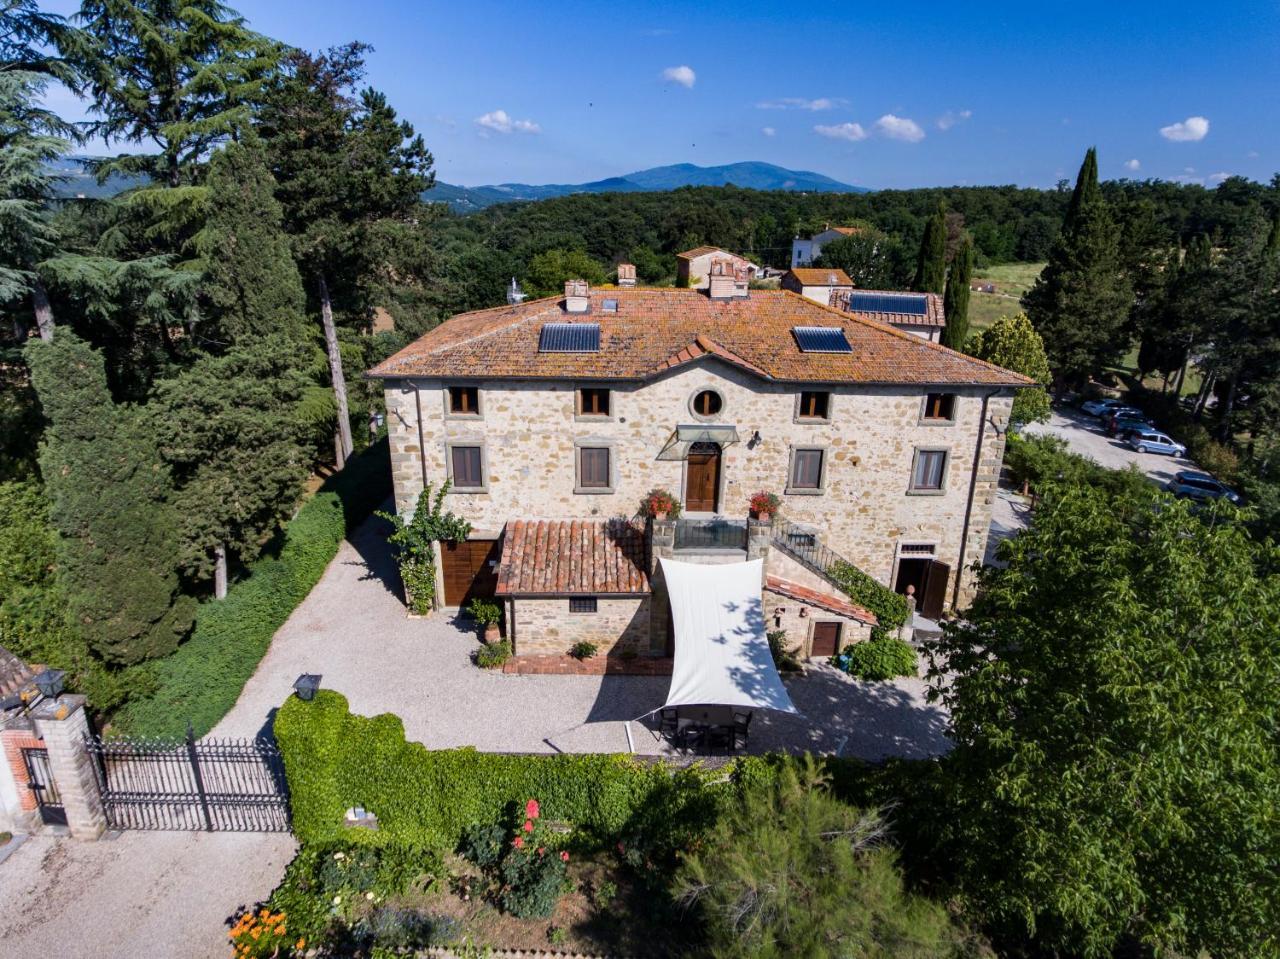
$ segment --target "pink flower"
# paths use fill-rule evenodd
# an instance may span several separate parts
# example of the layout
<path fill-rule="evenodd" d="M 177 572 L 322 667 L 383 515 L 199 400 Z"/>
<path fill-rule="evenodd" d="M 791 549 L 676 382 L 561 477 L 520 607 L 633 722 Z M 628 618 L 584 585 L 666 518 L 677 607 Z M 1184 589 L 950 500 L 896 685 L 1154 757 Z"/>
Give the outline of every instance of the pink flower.
<path fill-rule="evenodd" d="M 517 836 L 513 841 L 513 846 L 517 849 L 522 849 L 525 845 L 523 837 Z"/>
<path fill-rule="evenodd" d="M 538 855 L 540 856 L 544 855 L 545 851 L 545 847 L 539 847 L 537 850 Z"/>
<path fill-rule="evenodd" d="M 539 804 L 536 799 L 531 799 L 527 801 L 525 809 L 527 819 L 535 819 L 539 817 L 540 811 Z"/>
<path fill-rule="evenodd" d="M 569 861 L 569 855 L 567 851 L 561 851 L 560 856 L 562 861 L 567 862 Z"/>
<path fill-rule="evenodd" d="M 533 831 L 534 825 L 531 820 L 525 820 L 523 827 L 524 832 L 528 833 Z"/>

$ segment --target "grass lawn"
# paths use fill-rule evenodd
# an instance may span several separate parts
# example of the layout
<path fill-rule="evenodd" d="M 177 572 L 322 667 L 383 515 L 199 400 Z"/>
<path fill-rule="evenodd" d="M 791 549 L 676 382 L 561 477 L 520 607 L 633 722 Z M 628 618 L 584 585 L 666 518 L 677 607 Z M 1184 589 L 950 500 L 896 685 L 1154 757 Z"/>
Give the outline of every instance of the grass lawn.
<path fill-rule="evenodd" d="M 1020 298 L 1033 284 L 1046 264 L 1042 262 L 995 265 L 976 270 L 974 276 L 975 280 L 988 280 L 996 284 L 997 292 L 993 294 L 973 291 L 970 298 L 969 319 L 971 330 L 977 331 L 989 327 L 1000 317 L 1021 312 Z"/>

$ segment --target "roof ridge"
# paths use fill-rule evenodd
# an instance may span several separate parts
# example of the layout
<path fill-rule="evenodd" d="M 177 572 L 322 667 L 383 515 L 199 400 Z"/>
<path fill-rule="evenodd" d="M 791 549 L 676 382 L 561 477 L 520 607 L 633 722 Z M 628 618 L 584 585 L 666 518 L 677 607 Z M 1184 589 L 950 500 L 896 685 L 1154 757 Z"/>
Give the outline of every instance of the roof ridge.
<path fill-rule="evenodd" d="M 850 311 L 842 311 L 828 305 L 811 300 L 793 291 L 780 289 L 774 290 L 751 291 L 766 293 L 779 293 L 796 298 L 842 318 L 847 318 L 869 329 L 901 339 L 911 341 L 945 355 L 956 357 L 984 368 L 1021 377 L 1030 385 L 1039 385 L 1032 378 L 989 362 L 900 330 L 890 325 L 868 319 Z M 939 295 L 930 293 L 925 295 Z"/>

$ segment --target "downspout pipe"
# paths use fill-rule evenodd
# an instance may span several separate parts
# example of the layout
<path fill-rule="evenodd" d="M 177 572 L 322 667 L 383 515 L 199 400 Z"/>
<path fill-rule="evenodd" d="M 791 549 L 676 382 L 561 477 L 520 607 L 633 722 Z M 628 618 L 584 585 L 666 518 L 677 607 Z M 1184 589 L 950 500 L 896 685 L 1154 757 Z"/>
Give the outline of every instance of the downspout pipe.
<path fill-rule="evenodd" d="M 971 521 L 976 493 L 976 486 L 985 439 L 990 399 L 998 395 L 1002 391 L 996 390 L 983 395 L 980 422 L 971 471 L 970 481 L 963 526 L 951 605 L 954 610 L 958 608 Z"/>

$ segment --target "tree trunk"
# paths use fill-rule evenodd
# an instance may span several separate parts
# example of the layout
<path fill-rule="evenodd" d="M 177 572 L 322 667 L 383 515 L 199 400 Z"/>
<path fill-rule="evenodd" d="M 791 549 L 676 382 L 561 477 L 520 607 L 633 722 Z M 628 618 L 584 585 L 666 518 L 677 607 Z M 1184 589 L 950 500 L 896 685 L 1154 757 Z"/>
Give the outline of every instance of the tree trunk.
<path fill-rule="evenodd" d="M 31 298 L 38 331 L 40 338 L 47 342 L 52 340 L 55 327 L 54 315 L 44 286 L 40 278 L 36 277 L 31 280 Z"/>
<path fill-rule="evenodd" d="M 344 468 L 346 459 L 343 448 L 341 433 L 335 429 L 334 436 L 335 464 L 336 469 L 340 470 Z"/>
<path fill-rule="evenodd" d="M 322 322 L 337 412 L 337 424 L 340 450 L 339 469 L 353 452 L 347 392 L 329 291 L 324 276 L 318 274 L 317 278 L 321 307 Z"/>
<path fill-rule="evenodd" d="M 1184 359 L 1178 370 L 1175 383 L 1175 397 L 1180 399 L 1184 385 L 1186 372 L 1190 359 L 1189 354 Z"/>
<path fill-rule="evenodd" d="M 1201 418 L 1208 398 L 1212 393 L 1214 383 L 1216 379 L 1216 374 L 1212 373 L 1207 373 L 1202 381 L 1201 387 L 1193 410 L 1194 416 L 1198 421 Z"/>
<path fill-rule="evenodd" d="M 1219 441 L 1230 447 L 1232 438 L 1231 422 L 1234 406 L 1237 384 L 1237 378 L 1233 375 L 1228 384 L 1227 395 L 1223 404 L 1224 408 L 1221 412 L 1219 423 Z"/>
<path fill-rule="evenodd" d="M 214 581 L 214 598 L 221 601 L 226 598 L 228 590 L 228 577 L 227 554 L 225 544 L 218 544 L 214 550 L 215 558 Z"/>

